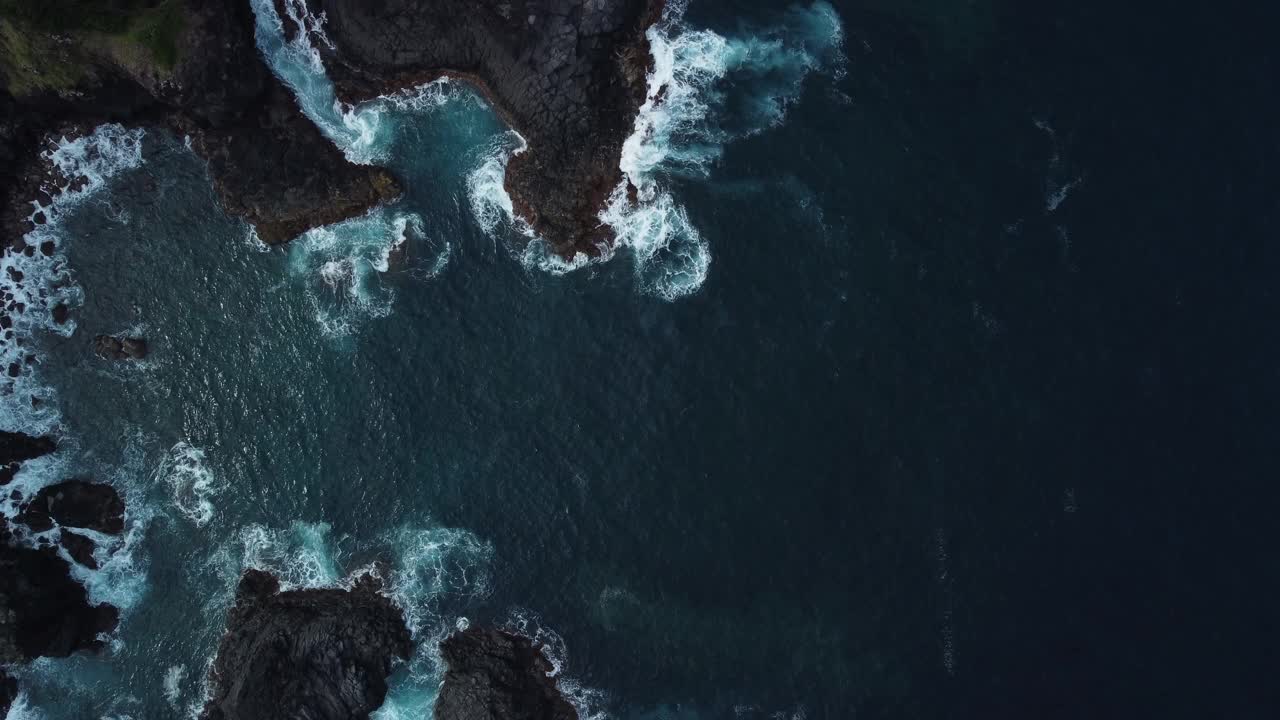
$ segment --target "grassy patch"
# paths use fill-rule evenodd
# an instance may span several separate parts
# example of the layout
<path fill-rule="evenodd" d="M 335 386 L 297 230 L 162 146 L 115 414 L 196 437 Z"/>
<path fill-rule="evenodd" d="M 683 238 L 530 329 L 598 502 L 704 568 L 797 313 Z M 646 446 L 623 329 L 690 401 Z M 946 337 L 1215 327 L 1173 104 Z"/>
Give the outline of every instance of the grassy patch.
<path fill-rule="evenodd" d="M 47 36 L 51 34 L 67 35 L 85 40 L 106 39 L 113 46 L 135 46 L 138 52 L 127 52 L 130 56 L 144 58 L 160 71 L 170 70 L 179 60 L 178 40 L 185 23 L 183 0 L 0 0 L 0 21 L 13 32 Z M 84 73 L 62 73 L 54 68 L 53 73 L 80 77 Z M 44 57 L 28 53 L 29 57 L 45 61 Z"/>
<path fill-rule="evenodd" d="M 0 18 L 0 71 L 5 77 L 6 83 L 13 95 L 27 95 L 42 91 L 58 91 L 72 89 L 88 72 L 88 65 L 82 58 L 66 49 L 57 47 L 46 34 L 30 32 L 16 23 Z"/>

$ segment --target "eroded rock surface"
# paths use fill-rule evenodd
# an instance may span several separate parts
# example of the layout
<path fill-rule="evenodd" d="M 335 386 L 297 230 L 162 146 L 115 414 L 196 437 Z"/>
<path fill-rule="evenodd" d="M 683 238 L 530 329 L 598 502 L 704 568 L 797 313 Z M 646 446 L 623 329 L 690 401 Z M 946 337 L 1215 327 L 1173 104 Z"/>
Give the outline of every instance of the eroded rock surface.
<path fill-rule="evenodd" d="M 309 720 L 354 720 L 366 718 L 383 703 L 394 659 L 408 659 L 413 645 L 401 611 L 379 592 L 379 582 L 370 576 L 360 579 L 352 590 L 311 589 L 280 592 L 278 579 L 262 571 L 250 570 L 242 578 L 210 678 L 212 694 L 201 716 L 208 720 L 275 720 L 279 718 L 305 718 Z"/>
<path fill-rule="evenodd" d="M 578 714 L 557 687 L 556 680 L 546 674 L 552 670 L 551 664 L 539 649 L 527 638 L 489 627 L 475 627 L 454 633 L 440 644 L 441 653 L 448 666 L 435 707 L 434 720 L 577 720 Z"/>
<path fill-rule="evenodd" d="M 562 253 L 599 251 L 599 245 L 612 240 L 597 215 L 622 177 L 619 165 L 622 147 L 645 96 L 650 56 L 645 30 L 660 18 L 664 0 L 390 0 L 374 3 L 359 0 L 305 0 L 313 14 L 325 13 L 328 44 L 317 42 L 340 97 L 354 102 L 448 75 L 478 84 L 507 122 L 525 137 L 529 149 L 510 160 L 505 184 L 517 212 Z"/>

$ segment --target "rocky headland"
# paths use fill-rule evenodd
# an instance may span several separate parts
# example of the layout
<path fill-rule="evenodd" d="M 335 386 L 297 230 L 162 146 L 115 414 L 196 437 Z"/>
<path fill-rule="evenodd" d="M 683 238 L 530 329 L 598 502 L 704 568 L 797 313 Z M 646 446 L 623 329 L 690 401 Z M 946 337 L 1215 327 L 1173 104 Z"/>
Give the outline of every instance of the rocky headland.
<path fill-rule="evenodd" d="M 368 574 L 357 581 L 352 589 L 307 589 L 281 592 L 278 580 L 268 573 L 251 569 L 242 577 L 210 677 L 211 696 L 200 717 L 209 720 L 274 720 L 278 718 L 308 718 L 312 720 L 350 720 L 366 718 L 383 703 L 394 659 L 408 659 L 413 645 L 401 610 L 379 592 L 380 582 Z"/>
<path fill-rule="evenodd" d="M 646 30 L 659 20 L 666 0 L 389 0 L 373 3 L 356 0 L 304 0 L 312 15 L 325 15 L 324 38 L 314 39 L 341 99 L 352 103 L 447 76 L 467 81 L 482 92 L 510 126 L 523 136 L 528 147 L 510 160 L 504 183 L 517 213 L 562 254 L 597 253 L 612 240 L 611 231 L 598 220 L 599 213 L 623 177 L 619 165 L 622 148 L 645 98 L 651 59 Z M 300 32 L 298 25 L 286 22 L 286 32 Z M 275 0 L 280 8 L 300 0 Z"/>

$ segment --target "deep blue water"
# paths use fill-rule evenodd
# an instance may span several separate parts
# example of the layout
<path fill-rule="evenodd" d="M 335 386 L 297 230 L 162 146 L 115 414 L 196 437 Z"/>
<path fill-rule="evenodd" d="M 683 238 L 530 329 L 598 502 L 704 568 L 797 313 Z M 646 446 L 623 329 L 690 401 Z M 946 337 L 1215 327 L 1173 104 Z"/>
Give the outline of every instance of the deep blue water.
<path fill-rule="evenodd" d="M 259 42 L 322 126 L 357 159 L 388 164 L 406 181 L 406 197 L 366 218 L 266 251 L 218 207 L 202 164 L 178 139 L 147 130 L 139 155 L 56 223 L 81 299 L 70 338 L 36 330 L 47 411 L 17 419 L 67 438 L 58 457 L 24 470 L 29 485 L 81 473 L 117 483 L 130 499 L 129 542 L 91 582 L 96 596 L 127 608 L 113 651 L 101 657 L 42 662 L 23 673 L 31 717 L 181 718 L 196 704 L 238 573 L 249 565 L 277 570 L 293 586 L 333 585 L 378 558 L 397 569 L 390 589 L 411 615 L 420 655 L 397 675 L 384 717 L 424 717 L 438 680 L 430 644 L 460 618 L 511 624 L 546 640 L 583 709 L 619 717 L 728 718 L 754 710 L 791 717 L 1274 717 L 1276 707 L 1273 522 L 1277 460 L 1275 73 L 1268 11 L 1243 4 L 1157 12 L 1092 3 L 733 3 L 699 0 L 664 30 L 687 102 L 653 119 L 666 157 L 633 166 L 654 197 L 651 216 L 616 217 L 625 241 L 614 259 L 562 274 L 505 217 L 489 177 L 517 142 L 465 87 L 443 87 L 339 116 L 322 81 L 266 31 Z M 155 350 L 140 368 L 93 358 L 89 337 L 135 327 Z M 378 272 L 385 249 L 403 233 L 410 263 Z"/>

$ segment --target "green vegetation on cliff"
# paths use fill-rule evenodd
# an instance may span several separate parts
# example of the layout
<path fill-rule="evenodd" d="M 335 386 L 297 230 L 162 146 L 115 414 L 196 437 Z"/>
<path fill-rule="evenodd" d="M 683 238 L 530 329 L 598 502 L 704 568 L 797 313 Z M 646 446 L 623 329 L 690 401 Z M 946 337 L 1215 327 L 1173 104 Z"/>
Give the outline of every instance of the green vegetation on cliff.
<path fill-rule="evenodd" d="M 179 60 L 179 40 L 185 21 L 182 0 L 0 0 L 0 71 L 10 91 L 17 95 L 70 89 L 90 73 L 93 55 L 105 55 L 123 64 L 149 66 L 158 74 L 166 74 Z"/>

